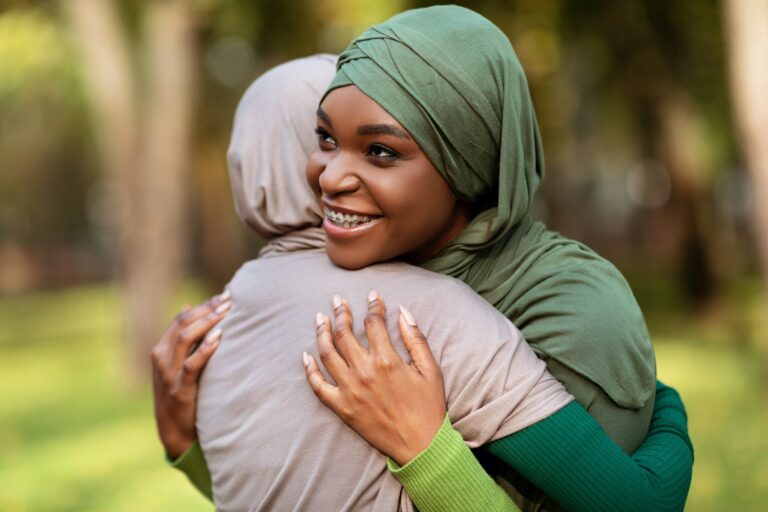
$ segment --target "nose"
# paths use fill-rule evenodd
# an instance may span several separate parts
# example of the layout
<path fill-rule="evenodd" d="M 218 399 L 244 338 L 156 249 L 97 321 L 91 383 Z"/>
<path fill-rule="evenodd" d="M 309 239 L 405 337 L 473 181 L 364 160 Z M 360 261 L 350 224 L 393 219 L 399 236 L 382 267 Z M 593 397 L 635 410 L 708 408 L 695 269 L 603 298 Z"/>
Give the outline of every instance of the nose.
<path fill-rule="evenodd" d="M 319 184 L 322 191 L 325 195 L 333 196 L 352 193 L 358 190 L 361 185 L 361 181 L 355 171 L 354 157 L 343 151 L 333 154 L 329 154 L 323 170 L 320 175 L 319 180 Z"/>

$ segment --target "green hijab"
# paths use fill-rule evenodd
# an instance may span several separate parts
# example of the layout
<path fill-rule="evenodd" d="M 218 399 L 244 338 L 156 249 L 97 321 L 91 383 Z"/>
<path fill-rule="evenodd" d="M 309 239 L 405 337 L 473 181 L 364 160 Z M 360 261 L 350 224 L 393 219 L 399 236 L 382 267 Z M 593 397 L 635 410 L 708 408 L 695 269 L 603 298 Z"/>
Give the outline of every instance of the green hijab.
<path fill-rule="evenodd" d="M 371 28 L 355 40 L 339 58 L 336 75 L 328 90 L 353 84 L 381 106 L 408 130 L 459 198 L 472 203 L 482 210 L 456 239 L 424 267 L 462 280 L 516 324 L 533 348 L 544 358 L 552 357 L 601 387 L 620 407 L 639 408 L 651 397 L 655 383 L 655 360 L 644 320 L 627 282 L 612 265 L 581 244 L 565 238 L 530 220 L 528 213 L 544 173 L 541 138 L 524 72 L 507 37 L 489 20 L 470 10 L 455 6 L 438 6 L 407 11 Z"/>

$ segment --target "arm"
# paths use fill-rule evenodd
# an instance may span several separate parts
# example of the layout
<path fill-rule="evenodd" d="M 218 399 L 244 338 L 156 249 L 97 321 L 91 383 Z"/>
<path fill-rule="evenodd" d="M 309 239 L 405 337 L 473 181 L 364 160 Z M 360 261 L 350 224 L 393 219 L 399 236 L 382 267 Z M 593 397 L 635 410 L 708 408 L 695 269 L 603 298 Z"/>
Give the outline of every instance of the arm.
<path fill-rule="evenodd" d="M 430 456 L 430 450 L 445 444 L 429 445 L 436 432 L 434 399 L 444 400 L 444 395 L 434 393 L 437 386 L 442 390 L 442 380 L 429 348 L 413 321 L 400 320 L 401 334 L 413 360 L 412 365 L 387 360 L 387 369 L 382 372 L 381 353 L 391 346 L 383 321 L 383 305 L 377 298 L 369 306 L 366 330 L 372 350 L 362 355 L 349 327 L 351 314 L 345 304 L 336 308 L 335 335 L 326 319 L 318 328 L 318 346 L 322 359 L 338 386 L 326 383 L 314 358 L 308 357 L 307 374 L 311 386 L 321 401 L 376 448 L 404 466 L 390 464 L 420 510 L 460 510 L 438 499 L 448 486 L 467 484 L 463 490 L 470 503 L 482 503 L 490 496 L 502 492 L 476 462 L 465 466 L 434 464 L 439 457 Z M 489 445 L 489 451 L 520 472 L 569 509 L 608 510 L 635 507 L 639 510 L 679 510 L 684 503 L 690 481 L 692 452 L 686 429 L 686 416 L 678 395 L 662 385 L 647 440 L 632 458 L 624 454 L 580 405 L 573 403 L 543 421 Z M 398 385 L 399 374 L 390 367 L 399 365 L 424 372 L 406 385 Z M 464 454 L 452 460 L 472 463 L 473 455 L 465 445 Z M 463 443 L 458 436 L 447 436 L 454 448 Z M 334 348 L 332 338 L 344 358 Z M 349 368 L 344 361 L 353 361 Z"/>
<path fill-rule="evenodd" d="M 197 439 L 195 420 L 199 375 L 218 345 L 221 335 L 220 329 L 211 330 L 229 311 L 231 302 L 226 292 L 194 308 L 186 308 L 176 317 L 152 351 L 154 412 L 159 436 L 165 450 L 167 458 L 173 466 L 185 473 L 196 488 L 210 500 L 212 496 L 210 474 Z"/>
<path fill-rule="evenodd" d="M 196 440 L 188 450 L 175 460 L 170 462 L 171 466 L 179 470 L 185 474 L 194 487 L 210 501 L 213 501 L 211 476 L 201 448 Z"/>
<path fill-rule="evenodd" d="M 594 419 L 575 401 L 548 418 L 521 431 L 489 444 L 488 450 L 507 464 L 511 465 L 568 510 L 601 510 L 674 511 L 683 510 L 691 480 L 693 457 L 693 450 L 687 430 L 687 418 L 683 404 L 677 392 L 657 382 L 657 398 L 648 434 L 640 448 L 631 456 L 626 455 L 605 433 Z"/>
<path fill-rule="evenodd" d="M 601 510 L 674 511 L 683 510 L 691 480 L 693 449 L 687 431 L 687 416 L 677 391 L 657 382 L 657 398 L 648 434 L 642 446 L 631 456 L 626 455 L 605 433 L 591 416 L 578 403 L 573 402 L 548 418 L 519 432 L 490 443 L 484 447 L 502 462 L 523 474 L 567 510 Z M 468 448 L 452 459 L 450 464 L 428 464 L 423 461 L 437 456 L 437 450 L 431 445 L 401 470 L 391 460 L 390 468 L 415 502 L 428 504 L 421 511 L 461 510 L 443 506 L 441 498 L 446 486 L 458 482 L 474 482 L 461 487 L 465 499 L 472 503 L 482 502 L 494 493 L 504 492 L 489 478 L 482 480 L 485 473 L 480 465 L 472 466 L 474 457 Z M 452 447 L 440 447 L 441 451 L 459 451 L 463 442 L 457 432 L 450 440 Z"/>

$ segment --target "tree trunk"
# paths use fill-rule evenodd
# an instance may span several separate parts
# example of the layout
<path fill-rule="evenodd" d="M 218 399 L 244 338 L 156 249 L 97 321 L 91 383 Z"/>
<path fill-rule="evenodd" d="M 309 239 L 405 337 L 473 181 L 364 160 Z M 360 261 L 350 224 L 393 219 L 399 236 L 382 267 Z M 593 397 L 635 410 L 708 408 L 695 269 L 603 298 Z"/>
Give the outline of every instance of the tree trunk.
<path fill-rule="evenodd" d="M 768 91 L 768 66 L 765 59 L 768 54 L 768 0 L 725 0 L 723 5 L 728 56 L 730 88 L 739 141 L 753 185 L 754 228 L 760 266 L 766 287 L 768 287 L 768 103 L 765 96 Z"/>
<path fill-rule="evenodd" d="M 148 2 L 143 9 L 142 27 L 144 76 L 132 68 L 128 39 L 119 18 L 118 6 L 114 0 L 68 0 L 63 3 L 83 58 L 83 66 L 96 136 L 102 158 L 102 166 L 114 185 L 105 189 L 117 191 L 116 197 L 107 198 L 111 205 L 124 205 L 126 212 L 113 227 L 119 280 L 123 299 L 125 327 L 134 379 L 145 379 L 148 373 L 150 349 L 162 333 L 170 297 L 180 272 L 186 237 L 184 218 L 194 76 L 194 50 L 192 17 L 188 3 L 183 0 L 167 0 Z M 137 83 L 145 84 L 141 91 L 137 91 Z"/>

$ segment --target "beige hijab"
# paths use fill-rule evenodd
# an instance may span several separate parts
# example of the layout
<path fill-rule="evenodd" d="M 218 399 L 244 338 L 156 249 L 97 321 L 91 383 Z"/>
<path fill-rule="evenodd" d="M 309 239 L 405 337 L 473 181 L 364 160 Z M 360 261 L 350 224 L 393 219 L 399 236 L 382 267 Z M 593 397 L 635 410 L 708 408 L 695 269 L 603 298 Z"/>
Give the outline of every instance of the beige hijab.
<path fill-rule="evenodd" d="M 320 97 L 334 76 L 336 57 L 325 53 L 291 61 L 271 69 L 249 87 L 239 104 L 235 117 L 228 157 L 231 186 L 237 212 L 244 222 L 262 237 L 273 241 L 264 252 L 269 253 L 287 244 L 296 245 L 293 249 L 323 245 L 323 232 L 312 228 L 320 225 L 322 217 L 317 201 L 305 178 L 304 169 L 309 155 L 317 145 L 312 135 L 315 127 L 313 116 Z M 285 108 L 284 102 L 293 102 L 292 108 Z M 291 237 L 280 239 L 290 233 Z"/>

